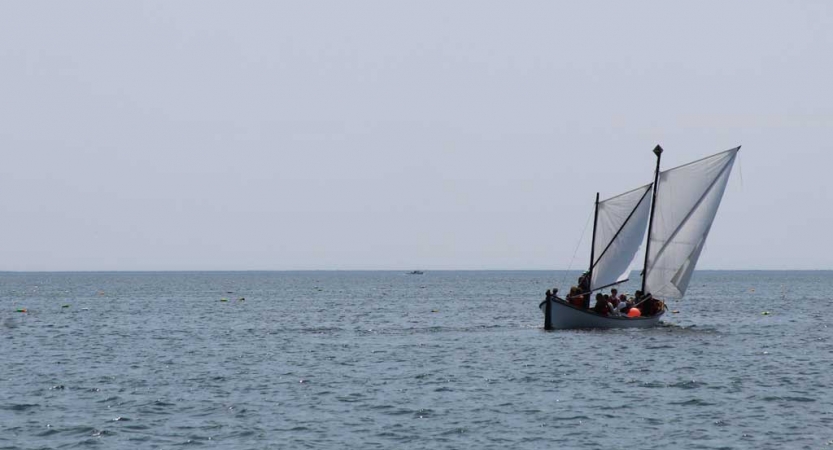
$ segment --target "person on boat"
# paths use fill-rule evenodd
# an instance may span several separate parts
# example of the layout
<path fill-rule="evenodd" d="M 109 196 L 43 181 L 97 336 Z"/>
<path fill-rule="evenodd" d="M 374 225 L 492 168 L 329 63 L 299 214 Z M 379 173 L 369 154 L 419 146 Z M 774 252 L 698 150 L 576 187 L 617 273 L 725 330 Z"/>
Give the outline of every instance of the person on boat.
<path fill-rule="evenodd" d="M 634 292 L 634 296 L 631 302 L 631 307 L 639 310 L 642 317 L 646 316 L 647 309 L 645 302 L 645 297 L 640 289 Z"/>
<path fill-rule="evenodd" d="M 587 308 L 584 303 L 584 297 L 581 293 L 581 289 L 579 289 L 576 285 L 576 290 L 573 294 L 573 298 L 572 299 L 571 304 L 577 308 L 580 308 L 587 309 Z"/>
<path fill-rule="evenodd" d="M 549 301 L 553 300 L 553 295 L 551 291 L 552 290 L 547 290 L 545 296 L 545 301 Z"/>
<path fill-rule="evenodd" d="M 609 301 L 605 297 L 605 295 L 598 293 L 596 296 L 596 303 L 594 307 L 594 311 L 599 315 L 604 316 L 608 316 L 610 313 L 610 305 Z"/>
<path fill-rule="evenodd" d="M 642 317 L 649 317 L 658 314 L 661 310 L 661 303 L 652 296 L 651 293 L 644 293 L 637 291 L 640 295 L 636 297 L 635 302 L 635 307 L 640 310 Z"/>
<path fill-rule="evenodd" d="M 597 293 L 595 297 L 596 302 L 593 308 L 593 311 L 599 314 L 605 309 L 603 307 L 604 303 L 603 294 L 601 293 Z"/>
<path fill-rule="evenodd" d="M 633 303 L 628 300 L 626 294 L 620 294 L 619 298 L 619 302 L 616 308 L 620 316 L 621 315 L 627 315 L 627 311 L 632 307 Z"/>
<path fill-rule="evenodd" d="M 650 293 L 646 294 L 647 300 L 644 301 L 642 310 L 644 315 L 651 316 L 659 314 L 662 310 L 664 306 L 662 302 L 653 297 Z"/>
<path fill-rule="evenodd" d="M 618 300 L 618 291 L 616 288 L 612 288 L 611 291 L 610 296 L 611 300 L 615 300 L 614 299 Z"/>
<path fill-rule="evenodd" d="M 590 275 L 588 271 L 585 271 L 578 279 L 578 287 L 584 292 L 588 291 L 590 286 Z"/>
<path fill-rule="evenodd" d="M 589 271 L 585 271 L 578 279 L 578 287 L 581 293 L 584 293 L 583 304 L 583 309 L 590 309 L 590 291 L 591 293 L 590 284 L 591 284 L 590 275 Z"/>
<path fill-rule="evenodd" d="M 610 304 L 611 315 L 616 316 L 620 315 L 619 312 L 619 304 L 620 302 L 618 297 L 614 295 L 610 295 L 609 300 L 608 300 Z"/>
<path fill-rule="evenodd" d="M 583 297 L 577 286 L 572 286 L 566 300 L 570 304 L 577 307 L 582 307 L 583 301 Z"/>
<path fill-rule="evenodd" d="M 627 310 L 628 312 L 630 308 L 627 301 L 624 299 L 620 299 L 618 304 L 615 308 L 616 312 L 619 316 L 623 316 L 627 315 Z"/>
<path fill-rule="evenodd" d="M 640 308 L 644 316 L 651 316 L 653 311 L 652 310 L 652 295 L 649 293 L 645 293 L 640 301 Z"/>
<path fill-rule="evenodd" d="M 659 299 L 654 299 L 656 311 L 657 314 L 661 314 L 666 307 L 664 301 Z"/>

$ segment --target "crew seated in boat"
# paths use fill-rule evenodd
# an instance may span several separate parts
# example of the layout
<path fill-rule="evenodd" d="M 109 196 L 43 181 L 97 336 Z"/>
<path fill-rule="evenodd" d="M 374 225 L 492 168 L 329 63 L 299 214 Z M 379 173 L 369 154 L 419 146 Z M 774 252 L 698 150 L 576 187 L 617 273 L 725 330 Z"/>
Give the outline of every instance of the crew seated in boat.
<path fill-rule="evenodd" d="M 551 291 L 552 290 L 547 290 L 545 296 L 545 301 L 549 301 L 553 300 L 553 295 Z"/>
<path fill-rule="evenodd" d="M 644 296 L 648 298 L 644 300 L 640 306 L 641 311 L 643 316 L 652 316 L 656 315 L 660 313 L 664 307 L 663 302 L 655 298 L 649 293 Z"/>
<path fill-rule="evenodd" d="M 620 300 L 618 296 L 612 295 L 610 295 L 609 300 L 611 312 L 611 315 L 616 316 L 617 316 L 621 315 L 619 305 L 620 307 Z"/>
<path fill-rule="evenodd" d="M 570 292 L 566 299 L 568 303 L 578 308 L 582 308 L 584 303 L 583 297 L 579 288 L 575 286 L 570 288 Z"/>
<path fill-rule="evenodd" d="M 618 304 L 615 309 L 618 316 L 626 316 L 628 312 L 630 309 L 626 300 L 621 300 L 621 298 Z"/>
<path fill-rule="evenodd" d="M 606 298 L 607 296 L 600 293 L 596 294 L 596 303 L 593 309 L 598 315 L 604 316 L 608 316 L 611 311 L 611 306 L 608 298 Z"/>
<path fill-rule="evenodd" d="M 640 303 L 643 299 L 643 295 L 642 291 L 639 290 L 635 291 L 634 296 L 631 300 L 631 306 L 641 310 L 641 306 Z"/>
<path fill-rule="evenodd" d="M 628 314 L 627 313 L 633 305 L 633 302 L 628 300 L 627 296 L 624 294 L 620 294 L 619 298 L 619 302 L 616 308 L 619 314 L 623 316 Z"/>
<path fill-rule="evenodd" d="M 636 291 L 632 306 L 638 308 L 642 317 L 650 317 L 661 313 L 664 308 L 664 302 L 654 298 L 650 293 L 646 293 L 643 295 L 642 291 Z"/>

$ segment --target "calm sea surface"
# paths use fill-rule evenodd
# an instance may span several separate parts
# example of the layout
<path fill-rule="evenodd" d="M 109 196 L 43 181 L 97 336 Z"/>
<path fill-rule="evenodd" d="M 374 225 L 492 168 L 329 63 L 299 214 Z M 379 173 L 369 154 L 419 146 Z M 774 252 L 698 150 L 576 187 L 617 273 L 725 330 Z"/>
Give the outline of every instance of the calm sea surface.
<path fill-rule="evenodd" d="M 648 330 L 544 332 L 538 304 L 547 288 L 573 282 L 577 274 L 557 272 L 428 272 L 424 275 L 384 272 L 107 273 L 0 273 L 0 449 L 89 448 L 167 448 L 191 445 L 226 449 L 297 448 L 452 448 L 516 449 L 559 448 L 688 448 L 833 449 L 833 272 L 696 272 L 686 300 L 670 302 L 664 326 Z"/>

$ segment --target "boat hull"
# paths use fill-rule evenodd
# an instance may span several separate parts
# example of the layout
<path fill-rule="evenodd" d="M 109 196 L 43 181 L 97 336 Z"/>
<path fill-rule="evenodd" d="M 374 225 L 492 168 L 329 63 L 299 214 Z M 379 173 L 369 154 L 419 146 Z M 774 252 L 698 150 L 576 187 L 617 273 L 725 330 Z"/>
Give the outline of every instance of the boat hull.
<path fill-rule="evenodd" d="M 618 316 L 601 316 L 583 309 L 578 308 L 560 300 L 553 300 L 551 303 L 550 314 L 550 321 L 552 329 L 580 329 L 599 328 L 603 329 L 626 328 L 648 328 L 657 326 L 665 310 L 654 316 L 648 317 L 631 318 Z M 546 300 L 539 305 L 542 312 L 546 315 Z"/>

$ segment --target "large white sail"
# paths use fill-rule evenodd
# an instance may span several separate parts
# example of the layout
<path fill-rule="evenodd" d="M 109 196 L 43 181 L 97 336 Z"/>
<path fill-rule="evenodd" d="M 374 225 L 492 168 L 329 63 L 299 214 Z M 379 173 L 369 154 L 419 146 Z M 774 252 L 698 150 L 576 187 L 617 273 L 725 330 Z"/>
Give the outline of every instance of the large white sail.
<path fill-rule="evenodd" d="M 591 290 L 607 286 L 626 279 L 629 275 L 632 262 L 643 240 L 648 220 L 650 208 L 650 190 L 651 184 L 649 184 L 598 203 L 598 215 L 594 243 L 594 263 L 592 271 Z"/>
<path fill-rule="evenodd" d="M 739 147 L 660 173 L 657 188 L 653 222 L 649 238 L 650 242 L 645 278 L 645 290 L 660 298 L 681 298 L 685 293 L 693 271 L 704 245 L 724 192 Z"/>

